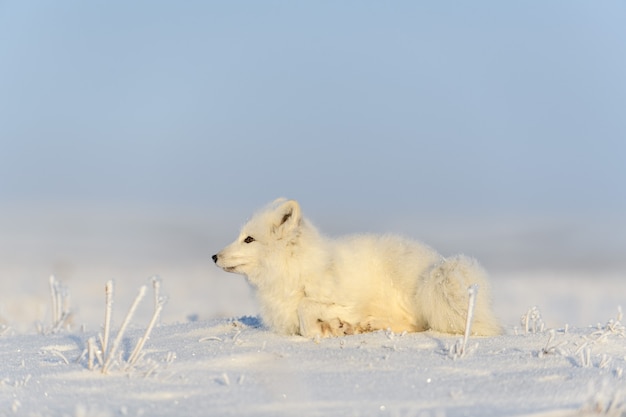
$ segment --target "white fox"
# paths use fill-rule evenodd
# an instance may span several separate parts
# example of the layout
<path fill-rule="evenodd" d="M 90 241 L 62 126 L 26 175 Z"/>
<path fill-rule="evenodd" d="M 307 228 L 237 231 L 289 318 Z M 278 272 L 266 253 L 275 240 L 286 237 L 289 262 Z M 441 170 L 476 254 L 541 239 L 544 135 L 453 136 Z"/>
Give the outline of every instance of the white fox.
<path fill-rule="evenodd" d="M 324 237 L 302 216 L 299 204 L 293 200 L 278 199 L 253 217 L 243 228 L 237 240 L 212 257 L 217 265 L 226 271 L 245 275 L 252 286 L 256 288 L 263 322 L 271 329 L 282 334 L 298 334 L 309 338 L 346 335 L 388 329 L 394 332 L 412 332 L 428 330 L 455 334 L 464 333 L 469 301 L 468 287 L 476 283 L 480 288 L 475 306 L 472 330 L 473 334 L 486 336 L 499 334 L 501 330 L 490 307 L 490 291 L 485 272 L 474 259 L 461 255 L 446 259 L 424 244 L 394 235 L 358 235 L 332 239 Z"/>

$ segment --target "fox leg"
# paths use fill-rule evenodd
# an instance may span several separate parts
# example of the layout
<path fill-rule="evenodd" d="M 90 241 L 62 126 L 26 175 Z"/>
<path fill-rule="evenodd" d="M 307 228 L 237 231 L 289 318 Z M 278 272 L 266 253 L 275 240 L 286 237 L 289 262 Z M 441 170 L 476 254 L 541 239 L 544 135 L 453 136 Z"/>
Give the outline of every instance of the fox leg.
<path fill-rule="evenodd" d="M 300 334 L 305 337 L 312 338 L 319 336 L 323 337 L 340 336 L 352 334 L 356 333 L 356 327 L 340 317 L 349 317 L 347 308 L 336 304 L 319 302 L 308 298 L 303 298 L 298 305 L 298 314 L 300 329 Z"/>

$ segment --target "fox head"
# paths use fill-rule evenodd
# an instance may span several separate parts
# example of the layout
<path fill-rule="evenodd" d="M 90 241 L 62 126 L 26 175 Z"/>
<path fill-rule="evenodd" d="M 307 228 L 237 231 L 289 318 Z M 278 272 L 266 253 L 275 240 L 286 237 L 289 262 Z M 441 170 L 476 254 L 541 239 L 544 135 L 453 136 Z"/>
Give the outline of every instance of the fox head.
<path fill-rule="evenodd" d="M 285 251 L 289 250 L 289 246 L 294 246 L 299 237 L 303 220 L 298 202 L 294 200 L 279 199 L 271 203 L 267 208 L 256 214 L 244 225 L 237 239 L 218 253 L 211 257 L 216 265 L 226 271 L 245 275 L 253 285 L 258 285 L 264 271 L 273 269 L 272 265 L 284 258 Z"/>

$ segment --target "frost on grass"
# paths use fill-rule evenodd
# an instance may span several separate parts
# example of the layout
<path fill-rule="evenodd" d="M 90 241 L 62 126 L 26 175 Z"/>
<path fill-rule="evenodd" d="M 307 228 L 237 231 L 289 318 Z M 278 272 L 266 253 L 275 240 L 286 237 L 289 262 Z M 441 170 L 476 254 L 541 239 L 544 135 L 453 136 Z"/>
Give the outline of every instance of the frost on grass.
<path fill-rule="evenodd" d="M 541 358 L 554 355 L 566 357 L 573 366 L 581 368 L 596 368 L 610 371 L 618 379 L 622 377 L 623 370 L 619 365 L 615 365 L 614 358 L 605 352 L 598 352 L 600 345 L 604 344 L 611 338 L 626 338 L 626 331 L 622 322 L 622 310 L 619 306 L 616 318 L 609 319 L 605 326 L 598 325 L 596 330 L 580 335 L 578 339 L 558 340 L 557 334 L 568 335 L 568 329 L 566 328 L 558 331 L 554 329 L 547 330 L 548 338 L 542 348 L 536 352 L 536 357 Z M 530 324 L 528 330 L 532 335 L 538 329 L 543 329 L 543 322 L 537 308 L 532 308 L 522 316 L 522 323 Z"/>
<path fill-rule="evenodd" d="M 618 307 L 617 315 L 615 319 L 610 319 L 605 326 L 601 326 L 595 331 L 588 335 L 583 336 L 583 341 L 577 348 L 575 352 L 579 359 L 580 366 L 584 368 L 593 367 L 592 358 L 592 349 L 596 346 L 607 342 L 609 338 L 626 338 L 626 329 L 621 322 L 623 318 L 621 307 Z M 600 358 L 598 365 L 599 368 L 608 368 L 612 358 L 604 353 Z M 621 368 L 616 368 L 615 373 L 621 377 L 622 372 Z"/>
<path fill-rule="evenodd" d="M 103 334 L 99 336 L 99 345 L 95 337 L 88 338 L 87 347 L 80 359 L 87 358 L 87 369 L 92 370 L 98 370 L 103 374 L 107 374 L 116 366 L 128 371 L 135 367 L 144 357 L 142 350 L 159 318 L 165 303 L 166 299 L 160 296 L 160 279 L 152 278 L 152 284 L 154 295 L 154 310 L 151 318 L 142 337 L 139 338 L 132 351 L 128 355 L 125 361 L 122 353 L 117 353 L 126 331 L 126 330 L 145 295 L 147 287 L 145 285 L 140 288 L 137 296 L 130 307 L 113 342 L 109 344 L 113 297 L 113 281 L 108 281 L 105 286 L 105 309 Z M 156 365 L 150 361 L 144 361 L 147 366 L 146 376 L 153 373 Z"/>
<path fill-rule="evenodd" d="M 127 329 L 137 309 L 144 297 L 147 289 L 145 285 L 140 288 L 137 296 L 128 311 L 114 339 L 110 340 L 114 285 L 112 281 L 108 281 L 105 286 L 105 307 L 103 333 L 93 337 L 89 337 L 86 343 L 86 347 L 76 362 L 84 363 L 89 370 L 98 371 L 103 374 L 108 374 L 113 368 L 120 368 L 127 372 L 141 365 L 147 375 L 153 374 L 157 366 L 155 361 L 145 360 L 143 349 L 150 338 L 151 333 L 158 321 L 166 300 L 160 293 L 161 282 L 157 277 L 151 279 L 154 296 L 154 309 L 151 319 L 144 332 L 130 352 L 126 352 L 127 359 L 124 359 L 124 352 L 119 351 Z M 52 320 L 51 327 L 47 328 L 42 325 L 39 326 L 39 334 L 53 334 L 65 329 L 69 330 L 71 315 L 68 289 L 52 276 L 49 281 L 50 285 Z M 51 349 L 50 353 L 67 365 L 71 362 L 60 352 Z M 168 361 L 174 360 L 175 354 L 171 352 L 168 356 Z"/>
<path fill-rule="evenodd" d="M 558 354 L 566 357 L 566 353 L 563 347 L 569 342 L 565 341 L 555 342 L 556 336 L 556 330 L 552 329 L 548 331 L 549 336 L 547 341 L 545 345 L 538 353 L 538 357 L 542 357 L 546 355 L 554 354 Z"/>
<path fill-rule="evenodd" d="M 56 333 L 64 329 L 69 330 L 72 319 L 72 315 L 70 307 L 70 294 L 68 288 L 56 279 L 55 276 L 50 276 L 49 282 L 51 303 L 51 328 L 46 328 L 42 323 L 38 327 L 39 333 L 46 334 Z"/>
<path fill-rule="evenodd" d="M 535 305 L 526 312 L 526 313 L 522 315 L 521 320 L 521 324 L 524 330 L 524 334 L 543 332 L 545 327 L 545 323 L 543 321 L 542 316 L 539 310 Z"/>
<path fill-rule="evenodd" d="M 466 322 L 465 331 L 463 339 L 459 339 L 454 345 L 449 348 L 448 355 L 454 359 L 465 356 L 468 351 L 468 342 L 471 331 L 475 307 L 476 299 L 479 287 L 477 284 L 472 284 L 468 289 L 468 308 L 466 318 Z M 472 347 L 472 350 L 475 350 L 478 344 Z"/>

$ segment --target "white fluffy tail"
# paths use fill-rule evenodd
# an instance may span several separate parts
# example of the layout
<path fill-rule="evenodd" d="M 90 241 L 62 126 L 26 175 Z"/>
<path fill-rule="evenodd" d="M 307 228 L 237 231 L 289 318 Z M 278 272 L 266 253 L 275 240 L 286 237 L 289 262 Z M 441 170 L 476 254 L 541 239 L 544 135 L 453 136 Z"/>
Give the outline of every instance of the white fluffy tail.
<path fill-rule="evenodd" d="M 473 334 L 484 336 L 501 334 L 501 330 L 492 312 L 490 304 L 490 292 L 485 270 L 474 259 L 463 255 L 460 255 L 444 260 L 433 267 L 427 276 L 423 277 L 423 283 L 418 289 L 418 299 L 427 327 L 435 331 L 458 334 L 463 334 L 467 323 L 469 297 L 468 288 L 473 285 L 478 285 L 481 289 L 481 294 L 476 298 L 473 322 Z"/>

